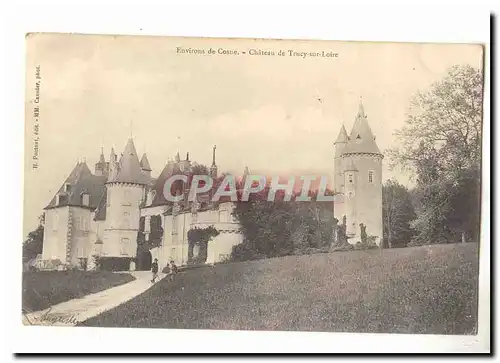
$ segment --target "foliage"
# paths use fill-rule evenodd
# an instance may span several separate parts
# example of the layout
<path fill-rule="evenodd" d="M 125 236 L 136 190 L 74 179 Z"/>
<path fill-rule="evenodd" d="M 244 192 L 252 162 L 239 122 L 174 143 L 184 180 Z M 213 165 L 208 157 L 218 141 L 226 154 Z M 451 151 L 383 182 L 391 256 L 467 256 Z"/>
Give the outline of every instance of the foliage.
<path fill-rule="evenodd" d="M 199 263 L 203 263 L 206 261 L 207 257 L 208 242 L 213 238 L 219 235 L 220 232 L 212 226 L 208 226 L 210 227 L 202 228 L 196 227 L 189 230 L 187 234 L 188 240 L 188 263 L 198 264 Z M 193 250 L 195 245 L 199 245 L 199 252 L 198 256 L 193 256 Z"/>
<path fill-rule="evenodd" d="M 23 260 L 28 261 L 34 258 L 38 255 L 42 253 L 43 247 L 43 243 L 44 227 L 40 224 L 35 230 L 29 233 L 26 239 L 23 244 Z"/>
<path fill-rule="evenodd" d="M 151 249 L 160 246 L 162 241 L 163 235 L 163 229 L 162 225 L 161 216 L 159 215 L 152 215 L 150 218 L 150 224 L 149 245 L 148 244 L 149 249 Z"/>
<path fill-rule="evenodd" d="M 99 269 L 103 271 L 129 271 L 132 258 L 128 257 L 115 257 L 99 256 Z"/>
<path fill-rule="evenodd" d="M 411 225 L 417 232 L 410 243 L 419 244 L 454 242 L 458 240 L 477 239 L 479 234 L 481 138 L 482 114 L 482 75 L 480 71 L 469 66 L 456 66 L 451 69 L 443 80 L 433 84 L 427 92 L 417 94 L 412 101 L 406 124 L 397 134 L 401 147 L 390 151 L 393 166 L 398 165 L 412 172 L 416 178 L 415 207 L 417 218 Z"/>
<path fill-rule="evenodd" d="M 240 222 L 242 232 L 244 236 L 243 244 L 233 247 L 231 260 L 239 261 L 308 253 L 314 250 L 320 250 L 330 246 L 333 227 L 333 212 L 332 203 L 317 201 L 317 192 L 309 192 L 312 200 L 308 202 L 295 201 L 296 194 L 292 195 L 292 201 L 284 201 L 284 191 L 278 191 L 274 202 L 267 201 L 267 195 L 270 189 L 269 184 L 263 191 L 250 195 L 249 201 L 238 201 L 234 213 Z"/>
<path fill-rule="evenodd" d="M 411 222 L 416 219 L 416 215 L 408 188 L 393 180 L 388 180 L 383 187 L 383 225 L 384 233 L 383 248 L 406 247 L 416 232 L 411 226 Z"/>

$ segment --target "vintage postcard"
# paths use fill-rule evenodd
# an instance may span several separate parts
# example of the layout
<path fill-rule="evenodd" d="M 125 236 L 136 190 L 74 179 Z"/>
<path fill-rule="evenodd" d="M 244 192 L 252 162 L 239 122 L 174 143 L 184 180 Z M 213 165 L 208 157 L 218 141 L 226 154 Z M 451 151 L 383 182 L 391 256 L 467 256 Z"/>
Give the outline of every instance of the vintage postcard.
<path fill-rule="evenodd" d="M 454 44 L 199 38 L 28 33 L 27 37 L 23 273 L 22 317 L 24 325 L 319 332 L 466 335 L 478 334 L 479 249 L 481 242 L 481 153 L 483 117 L 483 46 L 479 44 Z"/>

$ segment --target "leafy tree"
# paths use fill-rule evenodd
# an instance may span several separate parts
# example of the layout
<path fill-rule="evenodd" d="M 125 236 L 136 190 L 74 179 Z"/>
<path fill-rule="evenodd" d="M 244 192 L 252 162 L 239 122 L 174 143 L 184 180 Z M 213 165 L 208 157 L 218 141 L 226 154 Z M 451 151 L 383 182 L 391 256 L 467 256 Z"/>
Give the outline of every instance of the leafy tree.
<path fill-rule="evenodd" d="M 388 180 L 383 187 L 383 223 L 384 235 L 383 246 L 387 248 L 404 247 L 409 243 L 415 232 L 411 226 L 411 222 L 416 218 L 415 212 L 408 189 L 394 180 Z"/>
<path fill-rule="evenodd" d="M 269 191 L 269 185 L 263 191 L 250 195 L 249 202 L 238 201 L 234 212 L 240 223 L 242 232 L 244 236 L 244 242 L 233 249 L 232 259 L 241 260 L 309 253 L 330 246 L 333 226 L 333 206 L 331 202 L 321 202 L 316 200 L 316 194 L 313 190 L 310 194 L 313 199 L 309 202 L 299 202 L 294 200 L 297 195 L 292 196 L 292 201 L 284 201 L 284 191 L 278 191 L 274 202 L 267 201 L 267 195 Z"/>
<path fill-rule="evenodd" d="M 43 242 L 44 228 L 41 223 L 34 231 L 29 232 L 27 238 L 23 244 L 23 260 L 27 261 L 32 259 L 43 252 Z"/>
<path fill-rule="evenodd" d="M 396 133 L 402 147 L 390 151 L 393 166 L 398 165 L 410 171 L 416 176 L 417 218 L 413 224 L 418 233 L 414 239 L 413 244 L 453 242 L 458 239 L 477 238 L 479 231 L 480 162 L 481 154 L 482 100 L 483 81 L 481 71 L 469 66 L 454 66 L 443 79 L 432 85 L 427 92 L 418 93 L 412 100 L 405 127 Z"/>

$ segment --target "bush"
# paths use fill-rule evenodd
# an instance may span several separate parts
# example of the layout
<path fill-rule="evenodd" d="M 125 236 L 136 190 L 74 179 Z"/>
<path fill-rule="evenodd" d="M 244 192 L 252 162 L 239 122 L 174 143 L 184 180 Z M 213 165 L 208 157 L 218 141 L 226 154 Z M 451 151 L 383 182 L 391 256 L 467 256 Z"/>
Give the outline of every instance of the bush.
<path fill-rule="evenodd" d="M 102 257 L 102 255 L 99 259 L 99 269 L 105 271 L 129 271 L 130 267 L 130 263 L 133 259 L 129 257 Z"/>

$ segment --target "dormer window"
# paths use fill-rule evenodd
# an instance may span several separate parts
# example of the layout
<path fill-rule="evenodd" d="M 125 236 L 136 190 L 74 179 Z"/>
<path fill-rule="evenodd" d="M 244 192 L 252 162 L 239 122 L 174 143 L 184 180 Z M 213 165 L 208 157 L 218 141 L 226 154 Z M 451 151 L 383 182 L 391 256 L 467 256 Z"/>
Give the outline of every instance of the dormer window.
<path fill-rule="evenodd" d="M 81 194 L 82 198 L 82 205 L 85 206 L 89 207 L 90 205 L 90 194 L 86 192 L 85 192 Z"/>
<path fill-rule="evenodd" d="M 67 203 L 67 195 L 65 194 L 58 194 L 56 200 L 56 205 L 63 205 Z"/>
<path fill-rule="evenodd" d="M 69 192 L 71 191 L 71 184 L 67 183 L 66 182 L 64 189 L 64 191 L 68 193 Z"/>

